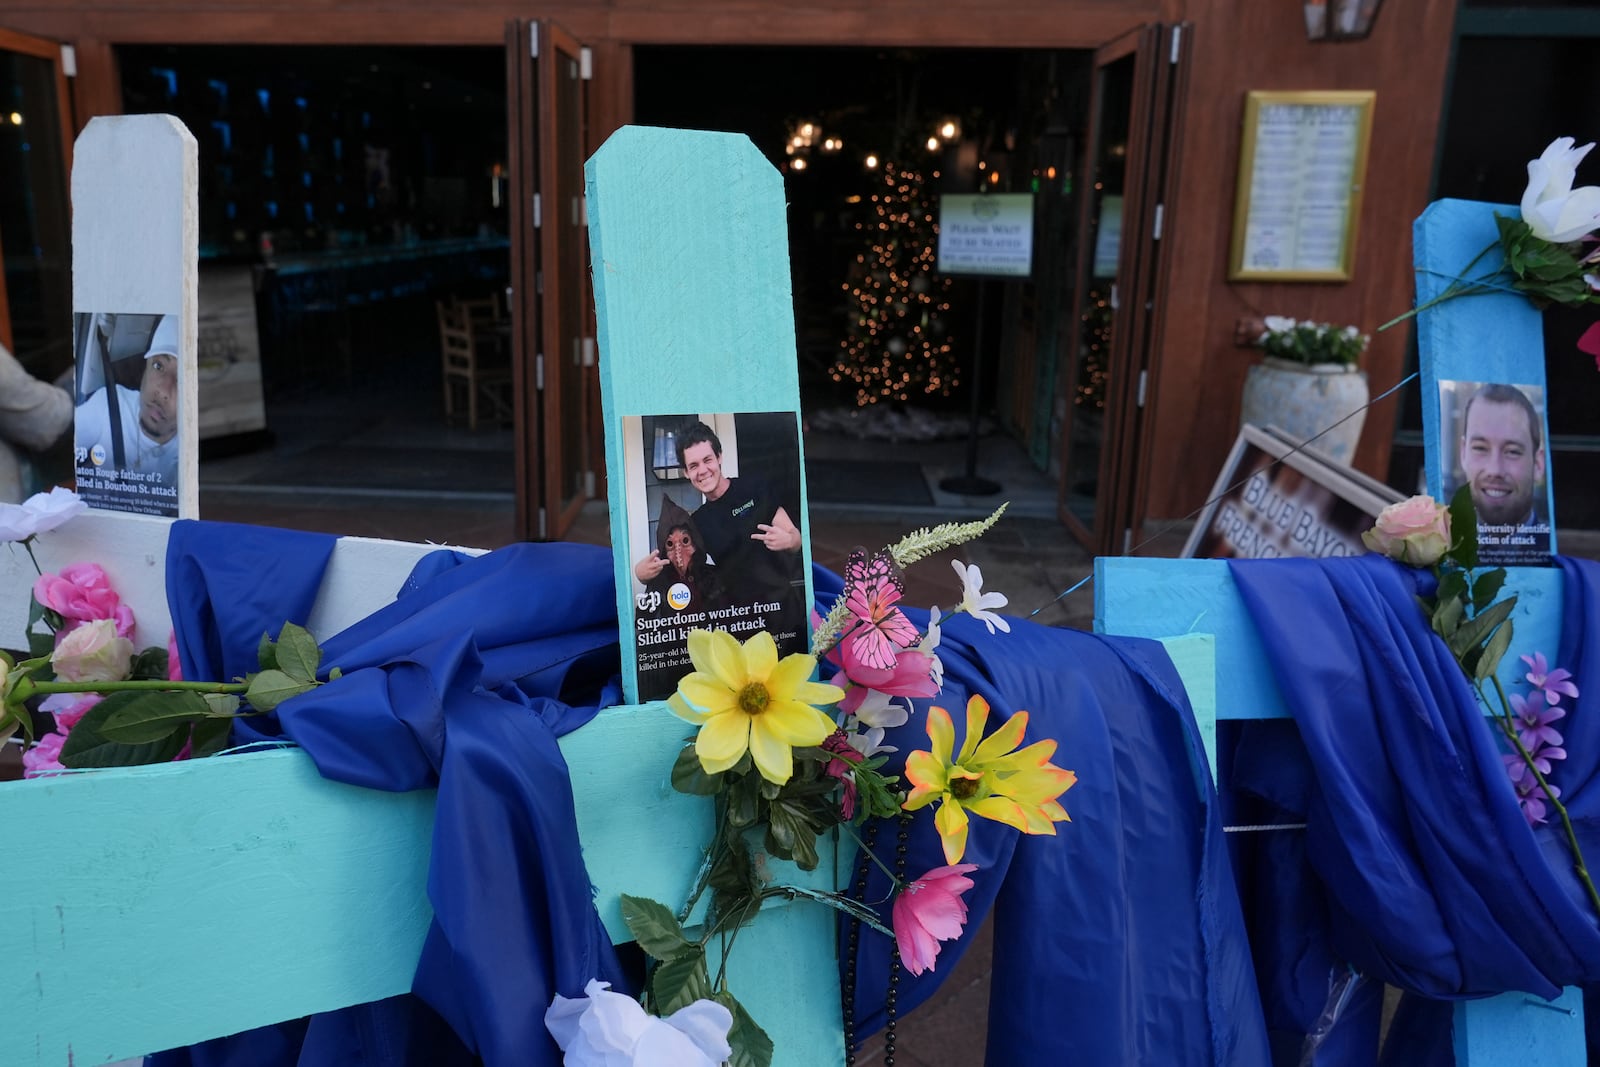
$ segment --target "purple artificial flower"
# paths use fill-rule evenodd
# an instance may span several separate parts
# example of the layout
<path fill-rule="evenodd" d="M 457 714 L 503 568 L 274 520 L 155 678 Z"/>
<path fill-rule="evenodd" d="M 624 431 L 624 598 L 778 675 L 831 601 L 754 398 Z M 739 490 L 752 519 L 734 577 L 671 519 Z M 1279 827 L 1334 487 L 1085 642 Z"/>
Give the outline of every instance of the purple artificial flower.
<path fill-rule="evenodd" d="M 1545 655 L 1536 651 L 1531 656 L 1525 655 L 1520 657 L 1530 669 L 1525 678 L 1534 689 L 1542 692 L 1545 700 L 1550 705 L 1558 704 L 1563 695 L 1576 699 L 1580 693 L 1571 679 L 1573 677 L 1569 671 L 1563 668 L 1549 669 Z"/>
<path fill-rule="evenodd" d="M 1561 746 L 1564 742 L 1563 735 L 1549 724 L 1564 717 L 1566 713 L 1562 708 L 1545 704 L 1543 700 L 1536 697 L 1513 694 L 1509 698 L 1516 720 L 1517 734 L 1522 744 L 1532 755 L 1547 746 Z M 1550 758 L 1564 758 L 1564 754 Z"/>

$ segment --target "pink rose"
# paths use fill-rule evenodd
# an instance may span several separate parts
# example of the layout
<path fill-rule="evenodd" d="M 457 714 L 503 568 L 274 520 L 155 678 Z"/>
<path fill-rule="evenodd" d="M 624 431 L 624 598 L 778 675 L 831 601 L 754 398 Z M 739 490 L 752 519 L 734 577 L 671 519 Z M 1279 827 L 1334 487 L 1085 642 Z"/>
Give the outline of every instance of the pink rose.
<path fill-rule="evenodd" d="M 1373 528 L 1362 535 L 1363 542 L 1370 550 L 1415 567 L 1431 567 L 1440 561 L 1451 547 L 1450 513 L 1447 507 L 1426 495 L 1418 495 L 1386 507 L 1380 514 Z"/>
<path fill-rule="evenodd" d="M 52 732 L 41 738 L 23 754 L 24 777 L 31 778 L 64 770 L 64 766 L 60 761 L 60 755 L 66 739 L 64 734 Z"/>
<path fill-rule="evenodd" d="M 33 593 L 40 604 L 60 615 L 70 623 L 107 619 L 115 620 L 119 636 L 131 636 L 134 622 L 131 610 L 122 604 L 102 568 L 92 562 L 68 565 L 58 574 L 44 574 L 35 581 Z M 77 627 L 63 627 L 63 632 Z"/>
<path fill-rule="evenodd" d="M 111 681 L 124 679 L 128 673 L 134 650 L 131 640 L 116 633 L 115 625 L 110 619 L 99 619 L 81 625 L 59 641 L 51 657 L 52 666 L 58 676 L 69 681 Z"/>
<path fill-rule="evenodd" d="M 168 658 L 168 681 L 179 681 L 183 680 L 180 656 L 177 645 L 175 631 L 169 631 L 169 638 L 167 646 Z"/>
<path fill-rule="evenodd" d="M 40 710 L 54 715 L 56 730 L 64 734 L 69 733 L 89 710 L 105 698 L 102 694 L 92 693 L 58 693 L 45 698 L 39 706 Z"/>

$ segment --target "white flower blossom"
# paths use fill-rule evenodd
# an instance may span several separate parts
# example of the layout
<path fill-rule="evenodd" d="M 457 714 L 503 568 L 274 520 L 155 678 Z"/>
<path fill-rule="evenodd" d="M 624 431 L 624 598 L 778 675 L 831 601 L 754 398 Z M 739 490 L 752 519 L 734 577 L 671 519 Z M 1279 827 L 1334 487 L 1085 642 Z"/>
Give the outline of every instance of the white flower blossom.
<path fill-rule="evenodd" d="M 931 676 L 936 686 L 942 689 L 944 668 L 941 660 L 936 652 L 941 639 L 940 620 L 940 609 L 936 606 L 931 608 L 927 633 L 914 650 L 929 654 L 931 665 Z"/>
<path fill-rule="evenodd" d="M 1006 620 L 989 609 L 1007 606 L 1008 601 L 1005 595 L 995 592 L 983 593 L 981 569 L 976 565 L 968 566 L 957 560 L 953 560 L 952 565 L 961 580 L 963 588 L 963 598 L 957 609 L 970 614 L 984 623 L 992 635 L 997 628 L 1004 632 L 1009 632 L 1010 628 Z"/>
<path fill-rule="evenodd" d="M 557 994 L 545 1016 L 545 1025 L 565 1054 L 565 1067 L 644 1067 L 667 1063 L 679 1067 L 717 1067 L 732 1055 L 727 1035 L 733 1023 L 728 1008 L 712 1000 L 699 1000 L 664 1018 L 648 1015 L 635 999 L 609 990 L 609 983 L 591 980 L 586 984 L 585 997 L 570 999 Z"/>
<path fill-rule="evenodd" d="M 846 736 L 850 745 L 860 753 L 864 759 L 869 758 L 881 752 L 898 752 L 898 747 L 881 744 L 885 730 L 879 726 Z"/>
<path fill-rule="evenodd" d="M 853 713 L 859 724 L 871 728 L 893 728 L 904 724 L 909 718 L 909 709 L 903 705 L 895 702 L 890 695 L 876 690 L 868 689 L 866 695 Z"/>
<path fill-rule="evenodd" d="M 86 510 L 88 506 L 72 491 L 56 486 L 47 492 L 35 494 L 21 504 L 0 503 L 0 541 L 16 542 L 53 529 Z"/>
<path fill-rule="evenodd" d="M 1558 244 L 1576 241 L 1600 227 L 1600 187 L 1588 186 L 1573 188 L 1576 167 L 1593 147 L 1593 143 L 1576 148 L 1574 138 L 1562 137 L 1551 142 L 1538 159 L 1530 161 L 1527 167 L 1529 179 L 1520 203 L 1522 218 L 1536 237 Z"/>

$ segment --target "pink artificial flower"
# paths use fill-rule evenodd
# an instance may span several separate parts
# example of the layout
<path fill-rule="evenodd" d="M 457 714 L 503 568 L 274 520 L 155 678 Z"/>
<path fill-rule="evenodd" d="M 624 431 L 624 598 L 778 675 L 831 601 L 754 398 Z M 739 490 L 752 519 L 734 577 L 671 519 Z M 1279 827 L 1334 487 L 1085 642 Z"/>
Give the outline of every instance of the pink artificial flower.
<path fill-rule="evenodd" d="M 1600 321 L 1590 325 L 1578 340 L 1576 346 L 1579 350 L 1596 358 L 1597 370 L 1600 370 Z"/>
<path fill-rule="evenodd" d="M 857 788 L 854 781 L 853 768 L 864 759 L 863 753 L 853 746 L 848 736 L 841 730 L 837 730 L 823 741 L 820 747 L 834 755 L 823 769 L 825 774 L 840 781 L 844 787 L 840 807 L 841 817 L 846 821 L 853 819 L 857 798 Z"/>
<path fill-rule="evenodd" d="M 45 698 L 40 705 L 40 710 L 52 714 L 56 724 L 56 730 L 63 734 L 68 734 L 89 710 L 105 698 L 102 694 L 58 693 Z"/>
<path fill-rule="evenodd" d="M 59 574 L 43 574 L 36 580 L 33 590 L 34 597 L 40 604 L 62 616 L 69 623 L 58 634 L 58 639 L 79 623 L 110 618 L 115 624 L 119 636 L 130 637 L 134 626 L 133 614 L 110 586 L 107 576 L 102 568 L 93 563 L 77 563 L 63 568 Z"/>
<path fill-rule="evenodd" d="M 1562 695 L 1576 699 L 1579 695 L 1578 689 L 1571 680 L 1572 676 L 1569 671 L 1563 668 L 1550 669 L 1542 652 L 1536 652 L 1531 655 L 1524 655 L 1519 658 L 1531 669 L 1524 677 L 1534 689 L 1543 692 L 1546 703 L 1552 706 L 1558 704 Z"/>
<path fill-rule="evenodd" d="M 920 975 L 926 970 L 931 970 L 940 951 L 939 942 L 953 940 L 960 936 L 967 918 L 967 908 L 960 895 L 975 884 L 965 875 L 979 868 L 974 864 L 957 864 L 933 869 L 904 887 L 895 899 L 892 910 L 892 920 L 901 961 L 912 975 Z"/>
<path fill-rule="evenodd" d="M 168 681 L 179 681 L 183 680 L 180 656 L 177 646 L 175 631 L 169 631 L 169 639 L 167 644 L 168 660 Z"/>
<path fill-rule="evenodd" d="M 927 697 L 936 694 L 939 688 L 933 679 L 933 655 L 911 649 L 898 652 L 891 668 L 881 669 L 870 667 L 853 654 L 848 642 L 842 642 L 829 652 L 827 658 L 841 669 L 831 683 L 846 689 L 846 695 L 837 707 L 849 715 L 868 697 L 867 689 L 892 696 Z"/>
<path fill-rule="evenodd" d="M 59 772 L 65 769 L 59 758 L 66 739 L 65 733 L 50 732 L 40 739 L 23 754 L 24 777 L 33 778 Z"/>
<path fill-rule="evenodd" d="M 1361 534 L 1363 542 L 1369 550 L 1414 567 L 1431 567 L 1444 557 L 1452 545 L 1449 508 L 1425 495 L 1418 495 L 1385 507 L 1380 513 L 1373 528 Z"/>
<path fill-rule="evenodd" d="M 131 640 L 116 633 L 114 623 L 109 619 L 98 619 L 85 623 L 60 638 L 51 657 L 51 664 L 57 675 L 64 680 L 73 682 L 122 680 L 128 676 L 134 649 Z"/>

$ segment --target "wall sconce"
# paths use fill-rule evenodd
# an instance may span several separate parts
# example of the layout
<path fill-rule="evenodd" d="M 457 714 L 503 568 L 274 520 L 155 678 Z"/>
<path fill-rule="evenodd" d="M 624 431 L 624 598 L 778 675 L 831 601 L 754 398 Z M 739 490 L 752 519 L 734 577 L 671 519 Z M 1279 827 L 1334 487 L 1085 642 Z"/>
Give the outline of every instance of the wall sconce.
<path fill-rule="evenodd" d="M 1347 41 L 1365 39 L 1370 33 L 1383 0 L 1304 0 L 1304 10 L 1308 40 Z"/>
<path fill-rule="evenodd" d="M 677 454 L 676 432 L 668 428 L 658 426 L 654 432 L 654 443 L 651 466 L 654 474 L 658 481 L 680 480 L 683 476 Z"/>

